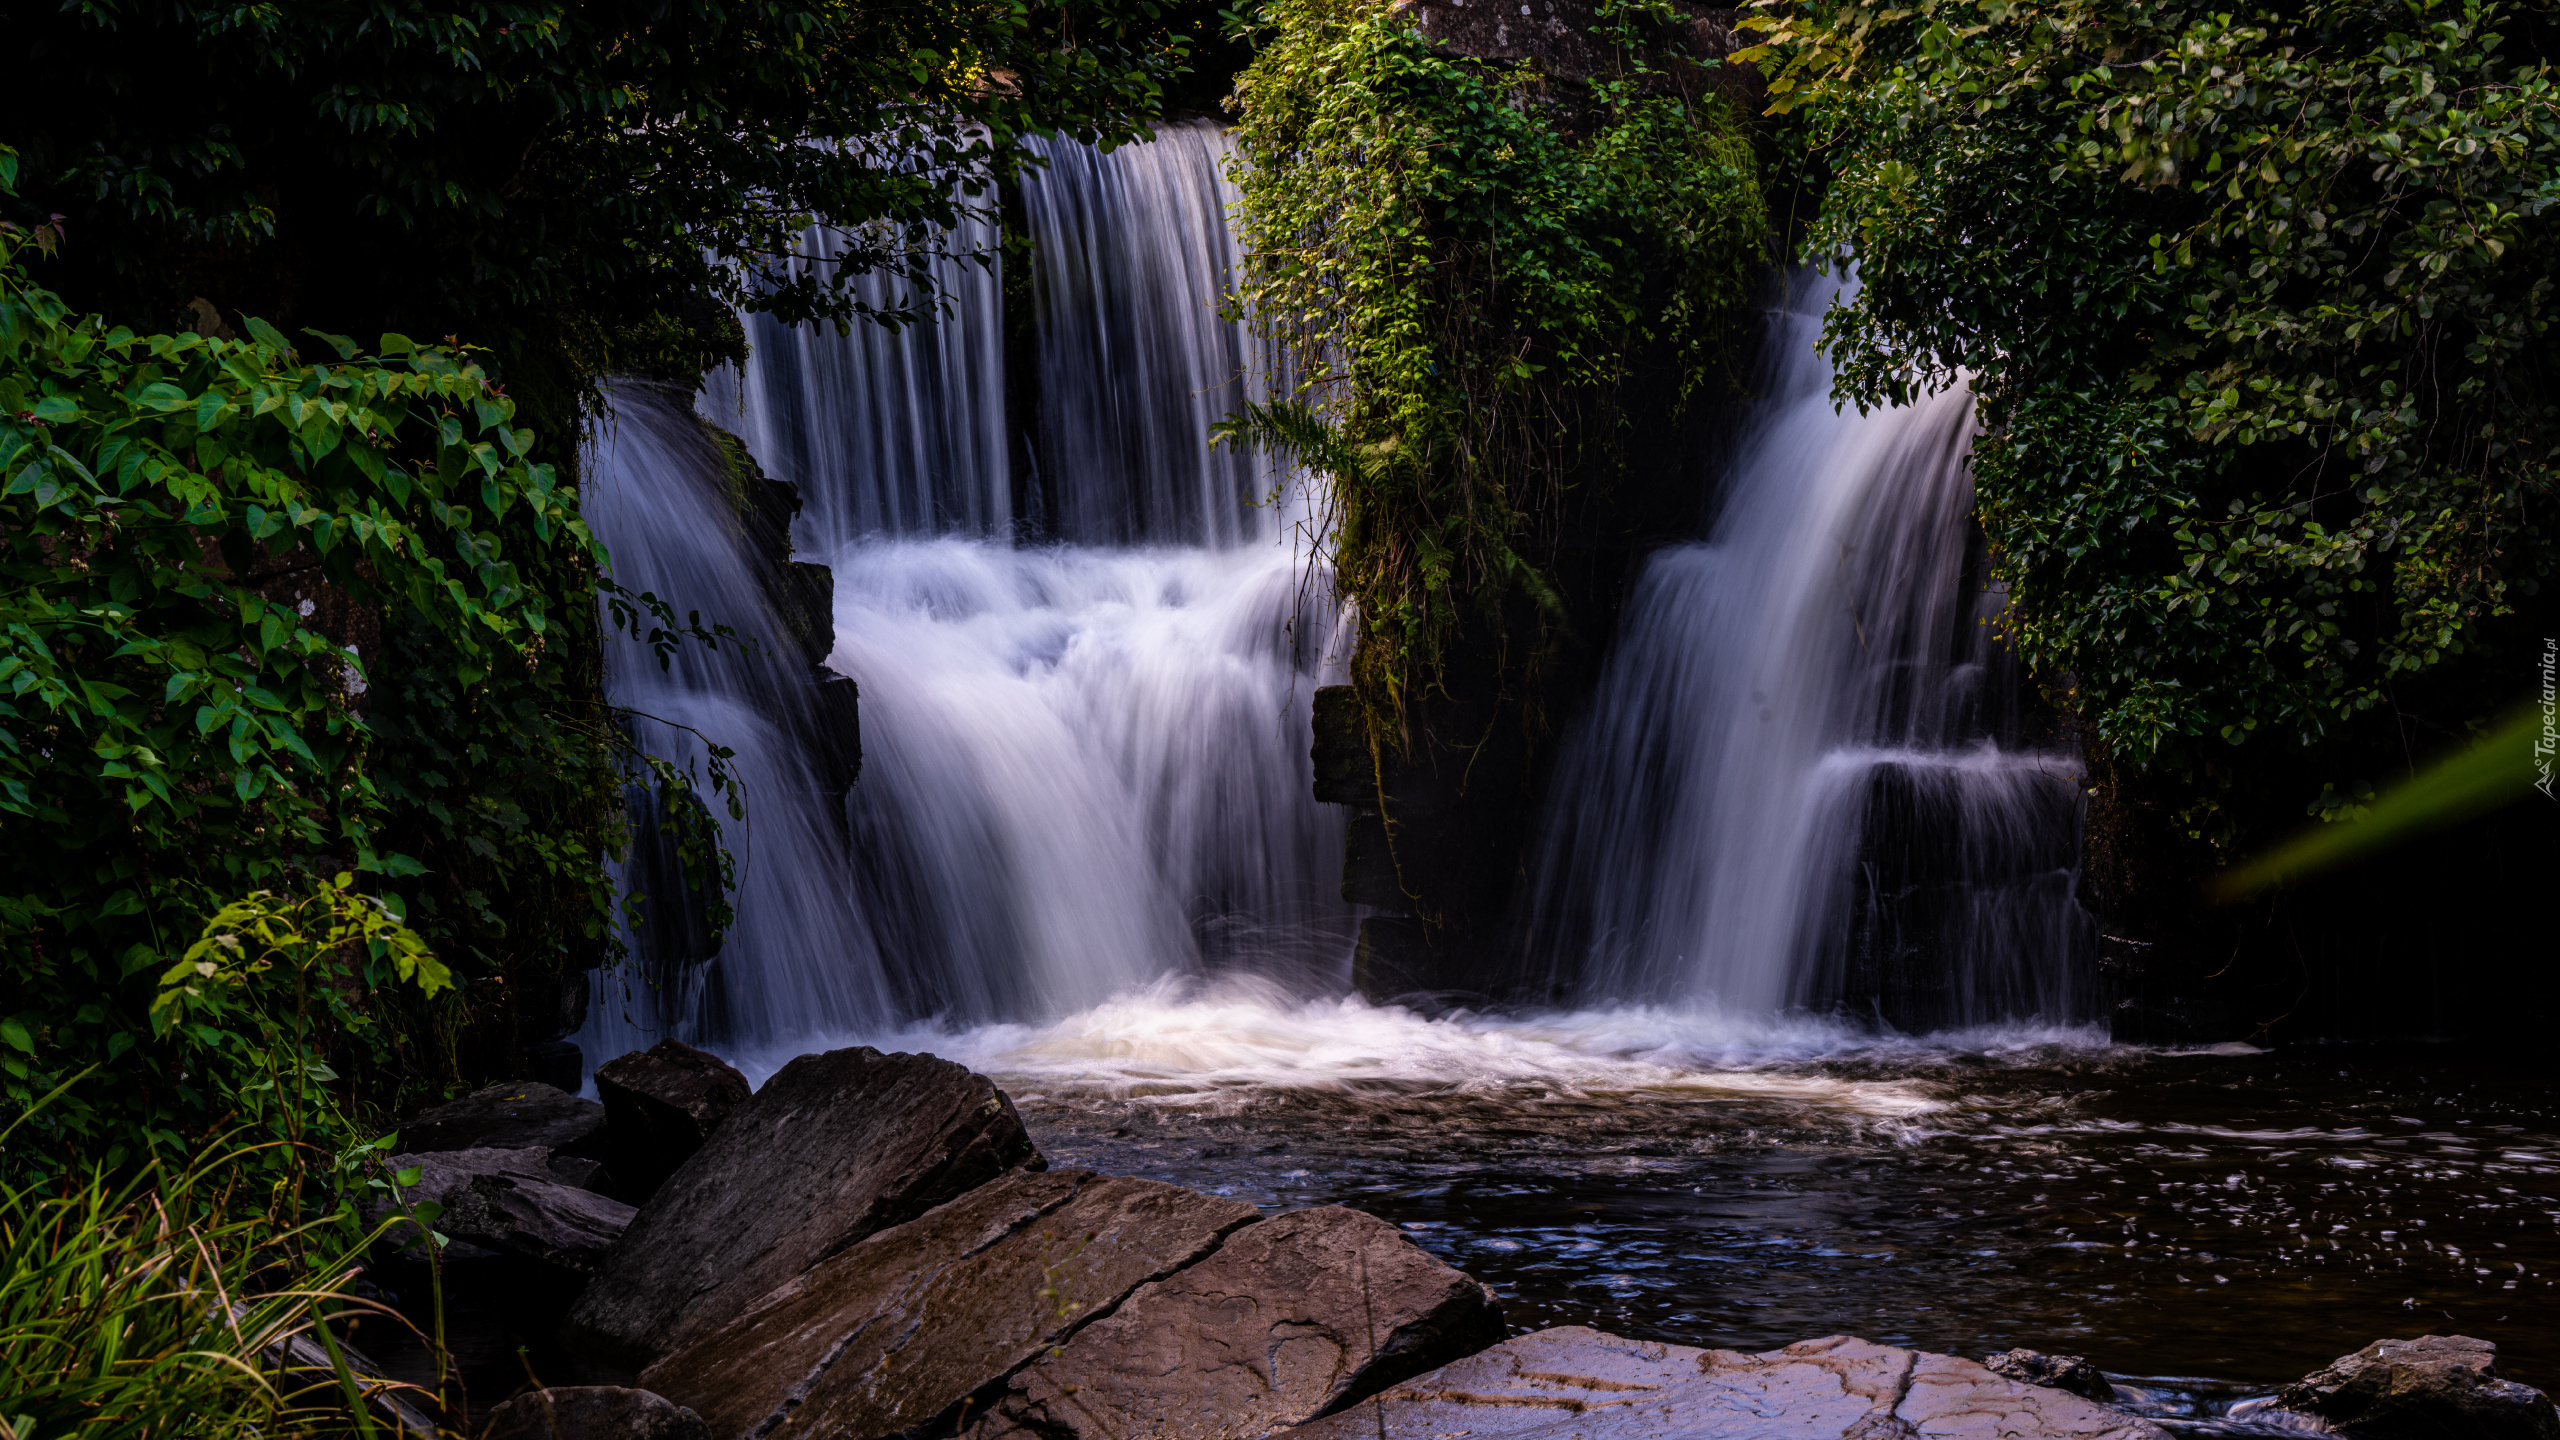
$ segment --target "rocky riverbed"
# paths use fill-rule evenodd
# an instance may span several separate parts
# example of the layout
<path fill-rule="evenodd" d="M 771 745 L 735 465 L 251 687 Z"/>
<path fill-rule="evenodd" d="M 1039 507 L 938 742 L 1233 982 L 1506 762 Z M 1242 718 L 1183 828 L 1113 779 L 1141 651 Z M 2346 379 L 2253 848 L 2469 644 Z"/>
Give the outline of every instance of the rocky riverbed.
<path fill-rule="evenodd" d="M 495 1088 L 420 1117 L 403 1130 L 398 1205 L 449 1238 L 442 1259 L 463 1366 L 446 1418 L 495 1434 L 688 1440 L 769 1435 L 1059 1437 L 1444 1436 L 2082 1437 L 2127 1440 L 2185 1429 L 2560 1438 L 2560 1420 L 2539 1392 L 2501 1376 L 2487 1341 L 2413 1333 L 2346 1356 L 2286 1389 L 2205 1421 L 2139 1386 L 2120 1386 L 2077 1357 L 2021 1352 L 1975 1358 L 1836 1334 L 1765 1348 L 1694 1347 L 1580 1326 L 1538 1327 L 1483 1280 L 1414 1241 L 1430 1229 L 1339 1205 L 1278 1206 L 1156 1178 L 1053 1163 L 1011 1097 L 987 1077 L 933 1056 L 850 1048 L 794 1058 L 757 1087 L 717 1057 L 670 1041 L 599 1070 L 600 1104 L 531 1083 Z M 413 1312 L 425 1274 L 418 1235 L 395 1226 L 373 1280 Z M 366 1334 L 394 1378 L 422 1379 L 419 1351 Z"/>

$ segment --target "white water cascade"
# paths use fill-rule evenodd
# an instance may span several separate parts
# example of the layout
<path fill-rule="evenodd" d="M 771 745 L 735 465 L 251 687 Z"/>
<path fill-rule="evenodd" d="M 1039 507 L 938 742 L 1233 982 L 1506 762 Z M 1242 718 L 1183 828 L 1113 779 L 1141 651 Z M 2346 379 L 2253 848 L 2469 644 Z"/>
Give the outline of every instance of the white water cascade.
<path fill-rule="evenodd" d="M 687 652 L 671 675 L 622 642 L 610 669 L 616 698 L 734 745 L 748 780 L 748 825 L 728 827 L 742 873 L 738 927 L 717 957 L 681 982 L 600 994 L 579 1043 L 592 1059 L 672 1034 L 746 1053 L 817 1035 L 864 1035 L 918 1020 L 970 1023 L 1063 1015 L 1155 981 L 1241 971 L 1335 987 L 1348 957 L 1339 822 L 1312 799 L 1308 746 L 1310 694 L 1335 666 L 1336 620 L 1301 545 L 1304 502 L 1264 460 L 1209 449 L 1208 427 L 1256 383 L 1244 328 L 1219 313 L 1233 263 L 1222 137 L 1200 125 L 1106 155 L 1060 146 L 1022 189 L 1033 233 L 1034 405 L 1007 395 L 1001 277 L 955 262 L 946 276 L 956 309 L 941 325 L 836 334 L 755 323 L 746 371 L 706 388 L 703 415 L 742 436 L 767 472 L 799 487 L 798 557 L 833 567 L 835 642 L 826 664 L 860 682 L 864 770 L 840 802 L 819 787 L 795 686 L 778 664 Z M 587 504 L 623 584 L 768 637 L 785 623 L 767 603 L 695 422 L 646 389 L 626 389 Z M 647 738 L 659 753 L 682 754 L 686 736 L 660 725 Z M 1007 415 L 1039 417 L 1017 446 Z"/>
<path fill-rule="evenodd" d="M 750 364 L 708 386 L 699 407 L 802 495 L 797 556 L 833 567 L 835 637 L 825 663 L 861 683 L 862 776 L 848 792 L 826 780 L 827 726 L 793 660 L 681 651 L 672 670 L 618 641 L 610 673 L 653 750 L 685 758 L 692 727 L 736 748 L 748 790 L 737 926 L 717 956 L 642 970 L 656 982 L 603 992 L 578 1040 L 592 1059 L 675 1033 L 761 1066 L 811 1044 L 867 1040 L 987 1054 L 988 1067 L 1196 1069 L 1362 1067 L 1415 1044 L 1392 1013 L 1344 998 L 1353 912 L 1339 899 L 1344 820 L 1310 798 L 1310 694 L 1339 675 L 1344 631 L 1306 557 L 1309 498 L 1265 462 L 1207 446 L 1208 425 L 1271 382 L 1246 328 L 1220 309 L 1233 264 L 1223 139 L 1203 125 L 1105 155 L 1061 145 L 1023 183 L 1032 314 L 1007 322 L 1005 276 L 955 262 L 943 276 L 955 311 L 938 326 L 796 332 L 756 321 Z M 2076 764 L 2032 739 L 1995 637 L 1963 465 L 1971 414 L 1961 393 L 1878 414 L 1836 413 L 1816 341 L 1827 288 L 1773 317 L 1773 373 L 1724 483 L 1709 536 L 1648 561 L 1599 689 L 1560 762 L 1522 928 L 1583 1010 L 1519 1023 L 1478 1016 L 1444 1035 L 1451 1054 L 1637 1054 L 1676 1067 L 1863 1045 L 1877 1020 L 1904 1031 L 2089 1019 L 2088 920 L 2076 902 Z M 705 431 L 662 389 L 626 386 L 587 501 L 622 581 L 762 636 L 789 628 Z"/>
<path fill-rule="evenodd" d="M 1643 569 L 1594 705 L 1559 770 L 1532 905 L 1540 941 L 1582 994 L 1762 1015 L 1804 1009 L 1880 1017 L 1904 1028 L 2086 1018 L 2087 916 L 2076 902 L 2078 759 L 2026 740 L 2005 652 L 1991 630 L 2003 597 L 1982 584 L 1965 457 L 1972 431 L 1970 396 L 1960 389 L 1873 413 L 1835 407 L 1818 337 L 1836 285 L 1796 276 L 1797 296 L 1770 319 L 1771 375 L 1724 485 L 1707 540 L 1660 551 Z"/>

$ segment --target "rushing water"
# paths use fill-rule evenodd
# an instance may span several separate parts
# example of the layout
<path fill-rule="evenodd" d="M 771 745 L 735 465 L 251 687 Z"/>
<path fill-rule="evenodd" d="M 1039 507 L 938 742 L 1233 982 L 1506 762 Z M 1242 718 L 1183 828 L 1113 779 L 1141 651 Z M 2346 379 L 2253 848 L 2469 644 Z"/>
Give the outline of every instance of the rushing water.
<path fill-rule="evenodd" d="M 1219 295 L 1234 262 L 1219 138 L 1202 126 L 1105 156 L 1061 146 L 1026 187 L 1035 316 L 1008 369 L 1002 274 L 955 266 L 943 326 L 837 335 L 754 326 L 755 358 L 700 403 L 805 497 L 798 548 L 835 571 L 834 668 L 862 683 L 863 776 L 843 795 L 824 778 L 825 722 L 797 657 L 616 648 L 610 673 L 646 744 L 684 760 L 704 733 L 736 748 L 749 796 L 737 930 L 716 959 L 682 955 L 598 1004 L 579 1041 L 597 1059 L 671 1032 L 723 1050 L 758 1079 L 798 1052 L 851 1042 L 936 1051 L 997 1076 L 1053 1161 L 1194 1184 L 1275 1208 L 1340 1201 L 1372 1210 L 1499 1289 L 1517 1326 L 1576 1322 L 1682 1342 L 1758 1347 L 1840 1330 L 1973 1355 L 2021 1344 L 2080 1353 L 2190 1409 L 2289 1378 L 2379 1335 L 2455 1329 L 2501 1341 L 2524 1379 L 2560 1380 L 2560 1314 L 2542 1288 L 2560 1264 L 2560 1137 L 2548 1080 L 2428 1051 L 2144 1052 L 2104 1042 L 2077 888 L 2078 771 L 2017 705 L 1969 517 L 1963 396 L 1867 415 L 1835 410 L 1813 340 L 1825 291 L 1772 313 L 1773 377 L 1704 535 L 1647 563 L 1595 703 L 1575 730 L 1535 868 L 1532 940 L 1583 998 L 1564 1012 L 1425 1014 L 1344 997 L 1352 910 L 1340 901 L 1342 813 L 1310 799 L 1308 699 L 1339 671 L 1342 629 L 1302 543 L 1315 510 L 1290 477 L 1205 444 L 1206 425 L 1269 379 Z M 782 626 L 707 439 L 678 397 L 636 386 L 620 391 L 586 503 L 625 584 L 761 634 Z"/>
<path fill-rule="evenodd" d="M 2090 924 L 2075 899 L 2079 805 L 2077 756 L 2021 743 L 2014 680 L 1991 630 L 2002 596 L 1981 586 L 1965 458 L 1972 429 L 1970 396 L 1959 390 L 1871 414 L 1836 406 L 1817 338 L 1836 285 L 1798 276 L 1793 297 L 1770 316 L 1770 375 L 1706 540 L 1661 551 L 1642 572 L 1593 708 L 1561 766 L 1532 909 L 1542 949 L 1591 997 L 1714 1002 L 1737 1014 L 1844 1008 L 1908 1029 L 2091 1017 L 2095 995 L 2083 976 Z"/>

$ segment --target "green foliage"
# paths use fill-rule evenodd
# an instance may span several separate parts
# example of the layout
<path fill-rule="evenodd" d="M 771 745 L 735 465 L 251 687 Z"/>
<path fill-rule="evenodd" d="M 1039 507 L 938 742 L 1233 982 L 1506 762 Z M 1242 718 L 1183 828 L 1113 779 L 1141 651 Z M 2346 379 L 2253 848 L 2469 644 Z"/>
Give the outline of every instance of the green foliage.
<path fill-rule="evenodd" d="M 319 1329 L 319 1317 L 352 1304 L 342 1293 L 361 1251 L 338 1216 L 316 1223 L 264 1206 L 251 1181 L 275 1168 L 271 1158 L 247 1149 L 221 1153 L 184 1167 L 153 1165 L 114 1182 L 94 1174 L 56 1194 L 0 1183 L 0 1397 L 0 1435 L 12 1440 L 188 1440 L 348 1434 L 352 1429 L 337 1377 L 317 1364 L 289 1366 L 286 1347 Z"/>
<path fill-rule="evenodd" d="M 1676 94 L 1643 37 L 1650 10 L 1603 7 L 1612 73 L 1569 83 L 1513 66 L 1438 53 L 1404 16 L 1366 0 L 1271 0 L 1258 13 L 1269 34 L 1237 87 L 1241 232 L 1249 255 L 1238 300 L 1283 352 L 1298 386 L 1292 399 L 1241 413 L 1223 433 L 1290 453 L 1333 480 L 1332 562 L 1339 594 L 1358 605 L 1365 632 L 1354 669 L 1373 706 L 1392 711 L 1433 675 L 1465 612 L 1521 596 L 1550 630 L 1565 620 L 1548 572 L 1564 490 L 1610 477 L 1624 386 L 1664 382 L 1686 398 L 1720 359 L 1729 312 L 1744 299 L 1762 256 L 1764 214 L 1742 122 L 1719 97 Z"/>
<path fill-rule="evenodd" d="M 415 918 L 429 947 L 467 975 L 538 976 L 609 959 L 611 897 L 601 863 L 621 839 L 623 790 L 636 763 L 613 717 L 586 703 L 555 657 L 586 626 L 602 555 L 504 396 L 467 353 L 386 335 L 377 360 L 336 336 L 317 362 L 261 321 L 244 341 L 135 333 L 75 314 L 18 268 L 25 238 L 0 231 L 0 824 L 13 865 L 0 889 L 0 1093 L 18 1106 L 95 1066 L 40 1122 L 51 1134 L 110 1156 L 171 1152 L 250 1104 L 237 1074 L 188 1061 L 191 1049 L 245 1058 L 277 1053 L 271 1030 L 215 1023 L 224 1004 L 156 995 L 153 982 L 206 917 L 245 891 L 303 892 L 341 872 L 363 875 L 373 901 L 326 884 L 337 914 Z M 430 1041 L 462 1020 L 409 943 L 369 918 L 357 938 L 391 947 L 325 985 L 334 1031 L 291 1041 L 358 1066 L 357 1092 L 380 1104 L 452 1073 Z M 497 925 L 483 884 L 535 894 L 560 913 L 548 930 Z M 695 851 L 717 847 L 700 807 L 660 807 L 696 821 Z M 67 1163 L 71 1154 L 37 1147 L 12 1158 L 28 1166 Z M 377 1009 L 399 1023 L 366 1031 L 358 1016 Z M 500 936 L 518 947 L 506 965 L 488 951 Z M 685 789 L 692 777 L 660 767 L 659 783 Z"/>
<path fill-rule="evenodd" d="M 2183 4 L 1925 3 L 1913 9 L 1787 0 L 1762 7 L 1776 106 L 1794 109 L 1833 175 L 1814 251 L 1854 253 L 1863 286 L 1828 329 L 1845 396 L 1869 403 L 1971 378 L 1985 431 L 1974 457 L 1979 512 L 2012 598 L 2005 625 L 2036 670 L 2076 685 L 2076 706 L 2117 758 L 2190 777 L 2254 734 L 2305 747 L 2339 740 L 2411 682 L 2456 685 L 2462 658 L 2553 569 L 2553 204 L 2560 191 L 2560 111 L 2544 18 L 2487 0 L 2425 0 L 2230 12 Z"/>
<path fill-rule="evenodd" d="M 25 220 L 59 210 L 121 289 L 159 289 L 172 306 L 199 292 L 240 309 L 302 304 L 315 319 L 472 333 L 488 343 L 525 329 L 583 328 L 590 343 L 624 330 L 651 344 L 652 317 L 685 314 L 691 297 L 771 309 L 788 320 L 850 317 L 872 309 L 844 282 L 882 265 L 906 272 L 916 288 L 892 317 L 930 309 L 926 261 L 959 206 L 993 204 L 990 183 L 1026 132 L 1110 142 L 1138 132 L 1185 48 L 1160 30 L 1155 0 L 944 0 L 884 7 L 855 0 L 748 0 L 744 4 L 382 3 L 247 6 L 201 0 L 77 0 L 12 18 L 13 98 L 0 138 L 29 157 Z M 804 226 L 832 225 L 846 242 L 840 267 L 786 263 Z"/>

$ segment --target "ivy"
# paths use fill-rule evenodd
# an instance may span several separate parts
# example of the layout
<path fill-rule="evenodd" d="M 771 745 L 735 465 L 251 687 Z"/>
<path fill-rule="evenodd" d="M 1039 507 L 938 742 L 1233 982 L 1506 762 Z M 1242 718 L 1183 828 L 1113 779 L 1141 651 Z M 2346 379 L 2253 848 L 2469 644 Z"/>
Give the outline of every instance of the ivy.
<path fill-rule="evenodd" d="M 1353 668 L 1374 713 L 1393 713 L 1435 675 L 1465 616 L 1520 599 L 1550 636 L 1568 624 L 1550 569 L 1564 491 L 1612 474 L 1626 386 L 1664 381 L 1684 400 L 1715 368 L 1763 253 L 1764 212 L 1744 123 L 1723 98 L 1670 84 L 1667 13 L 1636 5 L 1606 6 L 1596 36 L 1612 59 L 1611 73 L 1569 82 L 1517 65 L 1441 53 L 1394 8 L 1361 0 L 1271 0 L 1257 13 L 1264 43 L 1237 83 L 1239 224 L 1248 256 L 1237 300 L 1284 356 L 1296 389 L 1275 405 L 1246 407 L 1221 433 L 1286 452 L 1330 478 L 1335 509 L 1327 547 L 1339 596 L 1357 605 L 1363 633 Z"/>

